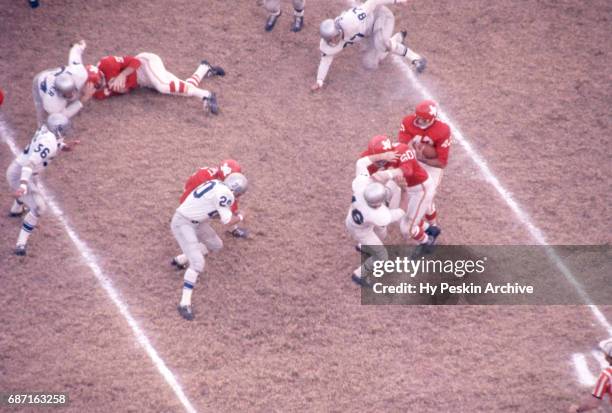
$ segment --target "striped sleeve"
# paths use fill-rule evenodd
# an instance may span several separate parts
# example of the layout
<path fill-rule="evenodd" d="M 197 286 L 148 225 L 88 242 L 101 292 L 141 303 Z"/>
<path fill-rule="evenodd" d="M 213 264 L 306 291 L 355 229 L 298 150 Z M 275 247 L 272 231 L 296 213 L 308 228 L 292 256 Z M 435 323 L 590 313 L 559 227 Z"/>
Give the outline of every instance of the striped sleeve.
<path fill-rule="evenodd" d="M 598 379 L 592 394 L 595 398 L 602 399 L 604 395 L 611 392 L 611 391 L 612 369 L 605 369 L 600 375 Z"/>

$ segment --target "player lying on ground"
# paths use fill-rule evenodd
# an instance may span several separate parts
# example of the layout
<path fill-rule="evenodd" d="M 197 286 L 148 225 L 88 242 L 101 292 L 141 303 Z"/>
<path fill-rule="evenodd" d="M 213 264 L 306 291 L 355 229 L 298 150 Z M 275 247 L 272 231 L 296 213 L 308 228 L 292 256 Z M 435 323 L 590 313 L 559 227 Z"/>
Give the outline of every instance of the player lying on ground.
<path fill-rule="evenodd" d="M 160 93 L 167 94 L 195 97 L 201 100 L 205 111 L 209 111 L 214 114 L 218 114 L 219 110 L 217 99 L 215 93 L 197 87 L 204 77 L 224 76 L 225 72 L 221 67 L 210 65 L 206 60 L 202 60 L 193 75 L 186 80 L 181 80 L 173 74 L 167 71 L 159 55 L 144 52 L 133 56 L 105 56 L 98 62 L 97 66 L 102 76 L 102 81 L 97 87 L 93 96 L 98 99 L 104 99 L 111 96 L 124 94 L 138 87 L 145 87 L 153 89 Z"/>
<path fill-rule="evenodd" d="M 363 152 L 362 157 L 391 151 L 399 154 L 399 159 L 392 162 L 379 162 L 368 167 L 370 173 L 375 181 L 392 187 L 393 181 L 402 177 L 406 180 L 407 204 L 405 208 L 405 214 L 400 221 L 400 230 L 405 240 L 414 240 L 419 244 L 429 246 L 433 245 L 438 234 L 428 232 L 423 219 L 425 213 L 433 200 L 433 188 L 434 182 L 429 177 L 427 173 L 416 160 L 416 154 L 408 145 L 399 143 L 392 144 L 389 138 L 382 136 L 377 136 L 370 140 L 367 150 Z M 395 205 L 396 201 L 392 200 L 399 198 L 399 189 L 393 189 L 394 193 L 391 203 Z"/>
<path fill-rule="evenodd" d="M 69 54 L 69 65 L 47 70 L 38 73 L 33 79 L 33 98 L 37 116 L 38 127 L 42 126 L 50 114 L 59 113 L 70 119 L 78 113 L 91 94 L 84 93 L 81 97 L 81 93 L 87 81 L 96 77 L 96 70 L 92 65 L 84 66 L 82 60 L 82 54 L 86 47 L 85 40 L 72 45 Z"/>
<path fill-rule="evenodd" d="M 405 117 L 402 122 L 398 136 L 398 141 L 412 147 L 415 151 L 418 162 L 427 172 L 432 182 L 432 201 L 425 214 L 427 231 L 438 236 L 441 231 L 437 223 L 437 211 L 434 199 L 442 178 L 444 169 L 447 165 L 451 140 L 450 126 L 438 119 L 438 108 L 437 103 L 431 100 L 424 100 L 417 105 L 414 113 Z"/>
<path fill-rule="evenodd" d="M 193 191 L 197 187 L 206 182 L 214 180 L 224 181 L 231 173 L 241 173 L 241 167 L 238 162 L 232 159 L 228 159 L 221 162 L 219 168 L 211 167 L 204 167 L 200 168 L 193 174 L 189 177 L 184 186 L 183 192 L 178 203 L 182 204 Z M 189 263 L 188 258 L 185 254 L 181 254 L 172 258 L 171 264 L 180 269 L 186 269 Z M 238 227 L 238 223 L 229 231 L 235 238 L 246 238 L 248 235 L 248 230 Z M 231 210 L 234 216 L 238 218 L 241 223 L 244 219 L 244 215 L 238 211 L 238 198 L 234 202 L 231 206 Z M 205 251 L 205 246 L 201 244 L 202 251 Z"/>
<path fill-rule="evenodd" d="M 24 206 L 28 208 L 28 212 L 23 220 L 22 227 L 16 244 L 15 255 L 26 255 L 26 247 L 28 240 L 38 221 L 46 210 L 46 204 L 37 185 L 38 177 L 55 157 L 60 149 L 68 150 L 79 141 L 73 141 L 71 146 L 63 141 L 69 131 L 70 123 L 68 118 L 60 114 L 53 114 L 48 117 L 47 123 L 39 128 L 34 135 L 30 143 L 23 151 L 9 166 L 7 170 L 7 180 L 16 198 L 10 210 L 11 216 L 19 216 L 25 212 Z"/>
<path fill-rule="evenodd" d="M 179 314 L 187 320 L 192 320 L 194 316 L 191 301 L 192 292 L 199 275 L 204 269 L 205 261 L 204 257 L 209 251 L 214 252 L 218 251 L 223 247 L 223 243 L 209 223 L 211 219 L 219 218 L 224 225 L 235 225 L 242 219 L 232 213 L 231 207 L 235 199 L 245 193 L 248 183 L 246 177 L 240 173 L 230 173 L 223 182 L 219 180 L 210 180 L 200 185 L 191 192 L 177 209 L 172 219 L 171 226 L 172 232 L 188 262 L 189 266 L 185 272 L 181 301 L 178 307 Z"/>
<path fill-rule="evenodd" d="M 263 5 L 268 13 L 268 16 L 265 27 L 265 31 L 270 31 L 274 28 L 279 16 L 281 15 L 281 10 L 280 6 L 281 0 L 263 0 Z M 292 32 L 298 32 L 302 29 L 304 21 L 304 16 L 305 0 L 292 0 L 294 11 L 294 19 L 291 28 Z"/>
<path fill-rule="evenodd" d="M 593 410 L 603 406 L 603 398 L 606 394 L 612 407 L 612 338 L 600 342 L 599 347 L 603 351 L 605 359 L 609 364 L 601 373 L 591 394 L 585 398 L 581 403 L 572 405 L 569 410 L 570 413 L 579 413 Z"/>
<path fill-rule="evenodd" d="M 363 264 L 366 269 L 371 271 L 373 267 L 373 261 L 380 260 L 387 260 L 388 254 L 383 242 L 387 234 L 387 225 L 400 220 L 405 212 L 399 208 L 389 209 L 388 204 L 392 195 L 390 189 L 372 179 L 367 168 L 377 162 L 393 162 L 399 159 L 399 154 L 392 152 L 385 152 L 360 158 L 356 164 L 356 176 L 352 183 L 352 189 L 353 193 L 351 205 L 345 220 L 345 224 L 349 233 L 357 243 L 357 249 L 361 250 L 361 246 L 364 245 L 364 251 L 371 254 Z M 360 265 L 351 275 L 352 280 L 359 285 L 369 287 L 369 281 L 362 272 L 362 268 Z"/>
<path fill-rule="evenodd" d="M 406 36 L 406 31 L 393 34 L 395 19 L 393 13 L 383 5 L 388 4 L 404 3 L 408 0 L 368 0 L 364 4 L 347 10 L 334 19 L 328 19 L 323 21 L 320 26 L 320 33 L 321 37 L 320 44 L 321 58 L 315 84 L 310 88 L 314 91 L 322 88 L 334 58 L 347 46 L 360 41 L 365 38 L 367 43 L 364 48 L 362 63 L 366 69 L 376 69 L 380 63 L 390 52 L 408 59 L 415 67 L 418 73 L 424 72 L 426 65 L 426 60 L 403 44 Z"/>

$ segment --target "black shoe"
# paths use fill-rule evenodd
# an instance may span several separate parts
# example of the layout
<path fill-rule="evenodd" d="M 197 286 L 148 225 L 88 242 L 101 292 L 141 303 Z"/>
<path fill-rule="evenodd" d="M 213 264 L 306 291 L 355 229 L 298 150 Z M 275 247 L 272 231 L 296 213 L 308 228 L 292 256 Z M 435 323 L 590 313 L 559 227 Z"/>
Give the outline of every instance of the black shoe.
<path fill-rule="evenodd" d="M 182 270 L 186 269 L 188 265 L 186 264 L 180 264 L 176 259 L 176 257 L 173 257 L 171 261 L 171 265 L 175 266 L 177 269 Z"/>
<path fill-rule="evenodd" d="M 351 274 L 351 280 L 363 288 L 372 288 L 373 285 L 370 280 L 366 277 L 358 277 L 355 273 Z"/>
<path fill-rule="evenodd" d="M 304 16 L 294 16 L 294 21 L 291 28 L 291 31 L 296 32 L 298 32 L 302 30 L 304 22 Z"/>
<path fill-rule="evenodd" d="M 427 65 L 427 61 L 425 58 L 421 57 L 421 58 L 413 60 L 412 63 L 415 67 L 415 69 L 417 73 L 421 73 L 425 71 Z"/>
<path fill-rule="evenodd" d="M 212 114 L 216 115 L 219 113 L 219 109 L 217 100 L 216 95 L 215 93 L 211 92 L 211 96 L 208 98 L 204 98 L 204 101 L 205 109 L 209 110 Z"/>
<path fill-rule="evenodd" d="M 432 226 L 429 226 L 427 230 L 425 230 L 425 233 L 430 236 L 434 238 L 433 239 L 434 243 L 436 239 L 441 233 L 441 229 L 437 226 Z"/>
<path fill-rule="evenodd" d="M 26 256 L 26 249 L 25 245 L 17 245 L 14 251 L 15 255 L 20 256 Z"/>
<path fill-rule="evenodd" d="M 218 76 L 222 77 L 226 74 L 223 68 L 219 66 L 214 66 L 210 64 L 207 60 L 202 60 L 201 63 L 203 65 L 207 65 L 209 68 L 204 77 L 209 77 Z"/>
<path fill-rule="evenodd" d="M 402 36 L 402 44 L 403 44 L 407 36 L 407 31 L 405 30 L 403 30 L 400 32 Z"/>
<path fill-rule="evenodd" d="M 268 32 L 272 31 L 278 19 L 282 13 L 280 13 L 276 15 L 270 15 L 267 20 L 266 22 L 265 29 Z"/>
<path fill-rule="evenodd" d="M 185 306 L 178 305 L 177 309 L 179 313 L 185 320 L 192 321 L 194 318 L 193 310 L 191 305 Z"/>

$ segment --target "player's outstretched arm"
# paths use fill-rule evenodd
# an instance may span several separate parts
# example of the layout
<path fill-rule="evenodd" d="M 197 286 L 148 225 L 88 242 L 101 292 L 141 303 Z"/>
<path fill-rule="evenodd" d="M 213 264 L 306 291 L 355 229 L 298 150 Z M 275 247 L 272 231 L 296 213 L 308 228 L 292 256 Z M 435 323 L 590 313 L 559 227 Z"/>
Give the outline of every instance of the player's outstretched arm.
<path fill-rule="evenodd" d="M 83 64 L 82 57 L 83 53 L 86 48 L 86 44 L 85 40 L 80 40 L 79 42 L 72 44 L 69 53 L 69 58 L 68 65 L 75 64 Z"/>
<path fill-rule="evenodd" d="M 329 55 L 322 55 L 321 58 L 318 70 L 317 75 L 316 81 L 311 88 L 312 91 L 320 90 L 323 86 L 329 70 L 335 56 Z"/>

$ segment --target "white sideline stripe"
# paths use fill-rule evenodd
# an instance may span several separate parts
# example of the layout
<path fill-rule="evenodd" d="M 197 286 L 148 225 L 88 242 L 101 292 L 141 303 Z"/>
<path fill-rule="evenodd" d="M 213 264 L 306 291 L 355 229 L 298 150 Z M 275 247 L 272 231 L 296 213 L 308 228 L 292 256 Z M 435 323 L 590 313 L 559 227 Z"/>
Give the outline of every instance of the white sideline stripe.
<path fill-rule="evenodd" d="M 591 372 L 588 367 L 587 363 L 586 358 L 583 354 L 579 353 L 574 353 L 572 356 L 572 360 L 575 367 L 579 382 L 583 386 L 587 387 L 591 387 L 595 384 L 597 379 Z"/>
<path fill-rule="evenodd" d="M 547 243 L 546 238 L 541 230 L 535 225 L 530 217 L 518 203 L 514 199 L 511 193 L 505 189 L 499 180 L 490 169 L 487 163 L 481 155 L 476 151 L 468 140 L 446 114 L 441 109 L 438 116 L 451 127 L 453 138 L 458 141 L 477 166 L 484 177 L 494 188 L 514 213 L 518 219 L 527 229 L 534 240 L 538 243 L 546 247 L 547 254 L 551 260 L 557 267 L 568 281 L 572 284 L 580 296 L 584 303 L 588 305 L 598 322 L 606 329 L 609 336 L 612 336 L 612 326 L 597 306 L 593 304 L 581 285 L 552 247 Z M 397 56 L 392 56 L 394 63 L 406 76 L 410 81 L 415 89 L 421 94 L 424 99 L 430 99 L 435 100 L 429 92 L 418 80 L 412 70 L 403 59 Z"/>
<path fill-rule="evenodd" d="M 593 349 L 591 353 L 593 356 L 598 362 L 602 368 L 607 368 L 609 365 L 609 363 L 607 363 L 603 354 L 601 351 L 594 350 Z"/>
<path fill-rule="evenodd" d="M 166 381 L 185 408 L 187 412 L 191 413 L 196 411 L 180 386 L 176 378 L 159 355 L 137 322 L 131 314 L 127 306 L 123 301 L 119 293 L 114 287 L 112 282 L 103 272 L 98 263 L 97 258 L 89 247 L 80 238 L 68 222 L 64 213 L 55 201 L 49 192 L 42 183 L 39 183 L 39 187 L 51 211 L 60 221 L 69 237 L 81 254 L 83 258 L 101 285 L 117 308 L 132 330 L 138 342 L 143 348 L 159 372 Z M 19 151 L 10 129 L 2 114 L 0 114 L 0 135 L 11 150 L 14 156 L 18 155 Z"/>

